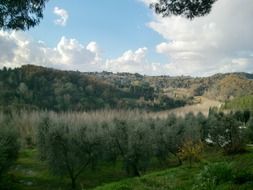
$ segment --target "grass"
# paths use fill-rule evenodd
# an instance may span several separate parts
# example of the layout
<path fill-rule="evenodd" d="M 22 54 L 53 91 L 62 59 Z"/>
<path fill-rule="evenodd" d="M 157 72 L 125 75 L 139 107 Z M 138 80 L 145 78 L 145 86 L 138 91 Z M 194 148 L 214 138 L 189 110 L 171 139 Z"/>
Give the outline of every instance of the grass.
<path fill-rule="evenodd" d="M 65 176 L 61 177 L 53 176 L 47 168 L 46 164 L 38 159 L 38 155 L 36 149 L 25 149 L 20 153 L 19 158 L 14 166 L 9 173 L 14 184 L 12 189 L 19 190 L 37 190 L 41 189 L 46 190 L 61 190 L 70 189 L 70 183 L 69 179 Z M 120 163 L 114 165 L 104 164 L 98 169 L 93 170 L 90 168 L 83 172 L 82 177 L 81 175 L 78 182 L 82 187 L 91 188 L 103 184 L 121 180 L 121 179 L 126 178 L 126 174 L 122 169 Z"/>
<path fill-rule="evenodd" d="M 189 167 L 187 164 L 182 166 L 169 169 L 159 172 L 155 172 L 144 176 L 139 178 L 135 178 L 123 180 L 119 182 L 113 183 L 95 188 L 95 190 L 188 190 L 192 189 L 201 190 L 198 188 L 194 188 L 194 186 L 198 185 L 197 177 L 204 167 L 211 163 L 218 162 L 227 162 L 232 164 L 230 165 L 240 166 L 244 169 L 253 172 L 253 150 L 251 149 L 248 153 L 232 156 L 224 156 L 220 153 L 216 153 L 208 154 L 204 155 L 203 161 L 199 163 L 196 163 L 193 167 Z M 207 190 L 253 190 L 253 181 L 241 184 L 237 184 L 232 181 L 229 181 L 219 184 L 212 189 Z M 243 168 L 243 164 L 245 168 Z"/>
<path fill-rule="evenodd" d="M 127 177 L 120 163 L 116 163 L 116 165 L 104 164 L 98 169 L 93 170 L 89 169 L 83 173 L 78 182 L 83 189 L 106 190 L 183 190 L 187 190 L 192 189 L 198 182 L 196 181 L 197 177 L 204 167 L 211 163 L 222 162 L 230 163 L 236 168 L 238 168 L 238 172 L 246 170 L 253 173 L 253 148 L 248 148 L 248 152 L 239 155 L 225 156 L 218 152 L 214 151 L 209 151 L 203 155 L 203 158 L 201 162 L 195 164 L 191 167 L 186 163 L 178 167 L 164 169 L 164 166 L 157 171 L 153 168 L 145 175 L 141 177 L 131 178 Z M 70 189 L 70 181 L 65 177 L 57 177 L 52 175 L 45 164 L 38 159 L 37 152 L 35 149 L 26 149 L 21 152 L 16 164 L 9 173 L 9 177 L 13 185 L 8 189 L 21 190 L 64 190 Z M 237 184 L 232 181 L 228 181 L 216 186 L 214 190 L 253 190 L 253 182 L 248 182 Z"/>

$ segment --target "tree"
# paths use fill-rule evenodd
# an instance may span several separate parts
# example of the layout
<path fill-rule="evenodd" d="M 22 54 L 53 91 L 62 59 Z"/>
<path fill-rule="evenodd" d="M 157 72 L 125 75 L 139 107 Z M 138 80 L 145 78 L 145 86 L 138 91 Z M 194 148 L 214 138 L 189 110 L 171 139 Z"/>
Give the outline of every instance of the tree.
<path fill-rule="evenodd" d="M 212 111 L 209 115 L 207 123 L 208 131 L 208 138 L 212 141 L 214 145 L 218 145 L 219 147 L 223 149 L 226 154 L 238 153 L 242 151 L 244 151 L 245 145 L 245 124 L 242 122 L 237 120 L 236 115 L 237 114 L 231 113 L 233 112 L 226 114 L 222 112 L 217 113 Z"/>
<path fill-rule="evenodd" d="M 10 128 L 14 126 L 10 125 L 7 121 L 0 121 L 0 181 L 1 183 L 1 178 L 5 172 L 7 172 L 10 167 L 14 162 L 17 158 L 18 156 L 19 146 L 20 148 L 17 138 L 18 140 L 18 136 L 15 130 L 12 128 Z"/>
<path fill-rule="evenodd" d="M 181 159 L 190 161 L 189 162 L 191 168 L 192 165 L 192 162 L 195 161 L 199 161 L 201 157 L 200 157 L 203 150 L 203 143 L 201 141 L 197 141 L 195 142 L 190 139 L 187 140 L 186 139 L 179 151 L 179 153 L 178 153 L 181 158 Z"/>
<path fill-rule="evenodd" d="M 172 155 L 178 160 L 178 164 L 181 165 L 182 163 L 181 159 L 177 154 L 180 147 L 182 143 L 182 140 L 180 131 L 182 130 L 181 119 L 182 118 L 178 118 L 174 115 L 168 115 L 167 119 L 166 120 L 162 120 L 156 119 L 158 120 L 153 120 L 153 122 L 148 122 L 155 125 L 152 133 L 154 137 L 154 153 L 160 162 L 168 161 L 167 160 L 171 154 Z"/>
<path fill-rule="evenodd" d="M 118 119 L 115 119 L 113 128 L 110 135 L 110 138 L 112 141 L 111 145 L 113 150 L 117 149 L 116 150 L 120 158 L 122 158 L 126 168 L 127 173 L 136 176 L 140 176 L 142 171 L 146 169 L 150 160 L 152 153 L 152 143 L 150 129 L 145 121 L 139 119 L 135 121 Z"/>
<path fill-rule="evenodd" d="M 164 18 L 165 17 L 173 15 L 182 15 L 187 18 L 189 19 L 193 19 L 195 17 L 203 16 L 211 12 L 212 6 L 217 0 L 159 0 L 158 2 L 154 3 L 151 4 L 151 8 L 153 8 L 157 14 L 161 14 Z"/>
<path fill-rule="evenodd" d="M 101 147 L 101 137 L 99 132 L 96 127 L 87 126 L 86 124 L 82 125 L 77 125 L 73 123 L 68 122 L 68 123 L 59 121 L 57 122 L 51 121 L 46 118 L 39 127 L 38 132 L 38 147 L 40 151 L 40 154 L 44 154 L 44 158 L 47 162 L 50 169 L 54 174 L 59 175 L 68 175 L 71 181 L 72 189 L 76 189 L 76 182 L 78 178 L 85 169 L 90 166 L 94 166 L 94 165 L 99 158 Z"/>
<path fill-rule="evenodd" d="M 5 29 L 22 30 L 26 30 L 39 24 L 41 19 L 43 18 L 43 10 L 45 6 L 45 3 L 49 0 L 1 0 L 0 3 L 0 28 Z"/>

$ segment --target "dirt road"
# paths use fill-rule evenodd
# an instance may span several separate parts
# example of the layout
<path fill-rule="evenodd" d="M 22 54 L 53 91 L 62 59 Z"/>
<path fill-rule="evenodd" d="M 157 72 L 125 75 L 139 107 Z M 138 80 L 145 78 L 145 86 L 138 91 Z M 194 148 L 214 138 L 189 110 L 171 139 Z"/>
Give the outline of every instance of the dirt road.
<path fill-rule="evenodd" d="M 178 116 L 183 116 L 188 113 L 191 112 L 195 114 L 199 113 L 200 112 L 207 116 L 209 111 L 209 108 L 214 107 L 219 107 L 223 104 L 221 102 L 214 100 L 209 99 L 204 97 L 195 97 L 198 98 L 200 101 L 200 103 L 192 105 L 188 105 L 183 107 L 170 110 L 166 111 L 159 112 L 157 113 L 159 117 L 166 117 L 168 114 L 173 113 L 177 115 Z"/>

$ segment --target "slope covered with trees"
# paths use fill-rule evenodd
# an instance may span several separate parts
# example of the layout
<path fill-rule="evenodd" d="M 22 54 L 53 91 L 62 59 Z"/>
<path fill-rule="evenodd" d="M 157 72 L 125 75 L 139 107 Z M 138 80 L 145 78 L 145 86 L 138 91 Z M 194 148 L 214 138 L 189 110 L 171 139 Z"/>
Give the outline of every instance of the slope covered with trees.
<path fill-rule="evenodd" d="M 165 96 L 161 96 L 154 92 L 154 88 L 147 83 L 143 84 L 132 84 L 125 88 L 120 88 L 116 85 L 112 84 L 107 81 L 95 76 L 95 77 L 84 73 L 69 71 L 63 71 L 30 65 L 26 65 L 15 69 L 9 69 L 3 68 L 0 72 L 0 103 L 1 109 L 13 108 L 18 109 L 44 109 L 58 111 L 83 111 L 110 108 L 120 108 L 129 109 L 138 108 L 150 110 L 157 110 L 168 109 L 185 105 L 186 101 L 182 100 L 178 100 Z"/>

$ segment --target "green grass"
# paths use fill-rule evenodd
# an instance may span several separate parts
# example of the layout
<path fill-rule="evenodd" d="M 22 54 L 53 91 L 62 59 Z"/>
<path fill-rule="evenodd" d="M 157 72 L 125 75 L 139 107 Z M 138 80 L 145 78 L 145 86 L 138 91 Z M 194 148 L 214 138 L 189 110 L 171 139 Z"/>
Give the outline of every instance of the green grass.
<path fill-rule="evenodd" d="M 209 151 L 203 155 L 203 158 L 201 162 L 195 164 L 191 167 L 186 163 L 179 167 L 175 167 L 164 169 L 165 166 L 160 167 L 158 171 L 154 169 L 156 167 L 151 168 L 147 174 L 141 177 L 131 178 L 127 177 L 122 167 L 122 163 L 117 163 L 116 165 L 108 164 L 99 165 L 99 169 L 91 170 L 93 169 L 87 169 L 80 177 L 78 183 L 84 189 L 107 190 L 184 190 L 192 189 L 197 182 L 196 179 L 205 166 L 211 163 L 222 162 L 226 162 L 231 164 L 240 171 L 246 170 L 253 173 L 253 149 L 251 148 L 246 153 L 238 155 L 229 156 L 225 156 L 218 152 L 214 151 Z M 70 182 L 67 177 L 57 177 L 50 174 L 45 163 L 39 161 L 36 149 L 26 149 L 21 152 L 16 164 L 9 173 L 9 177 L 13 185 L 8 189 L 21 190 L 66 190 L 70 189 Z M 253 182 L 249 182 L 241 184 L 236 184 L 232 181 L 227 181 L 215 187 L 215 190 L 253 190 Z"/>
<path fill-rule="evenodd" d="M 226 162 L 230 163 L 235 166 L 241 167 L 241 170 L 247 170 L 253 172 L 253 150 L 249 150 L 250 152 L 244 154 L 232 156 L 224 156 L 220 153 L 216 153 L 208 154 L 204 155 L 203 162 L 197 163 L 192 167 L 187 166 L 187 164 L 182 166 L 169 169 L 159 172 L 155 172 L 144 176 L 139 178 L 135 178 L 123 180 L 119 182 L 113 183 L 95 188 L 95 190 L 187 190 L 194 189 L 193 187 L 198 183 L 197 177 L 206 165 L 217 162 Z M 228 181 L 218 185 L 213 189 L 208 190 L 253 190 L 253 181 L 242 184 L 236 184 L 232 181 Z M 200 189 L 198 188 L 196 190 Z"/>
<path fill-rule="evenodd" d="M 34 149 L 26 149 L 21 152 L 17 161 L 15 165 L 9 173 L 14 185 L 13 189 L 22 190 L 40 190 L 38 189 L 49 190 L 70 189 L 70 180 L 66 177 L 59 177 L 52 175 L 48 169 L 46 164 L 38 159 L 37 151 Z M 83 172 L 78 181 L 78 184 L 86 188 L 92 188 L 102 184 L 109 183 L 114 181 L 118 181 L 126 177 L 125 173 L 122 169 L 120 163 L 115 164 L 117 165 L 102 164 L 104 165 L 98 169 L 93 169 L 89 168 Z"/>

